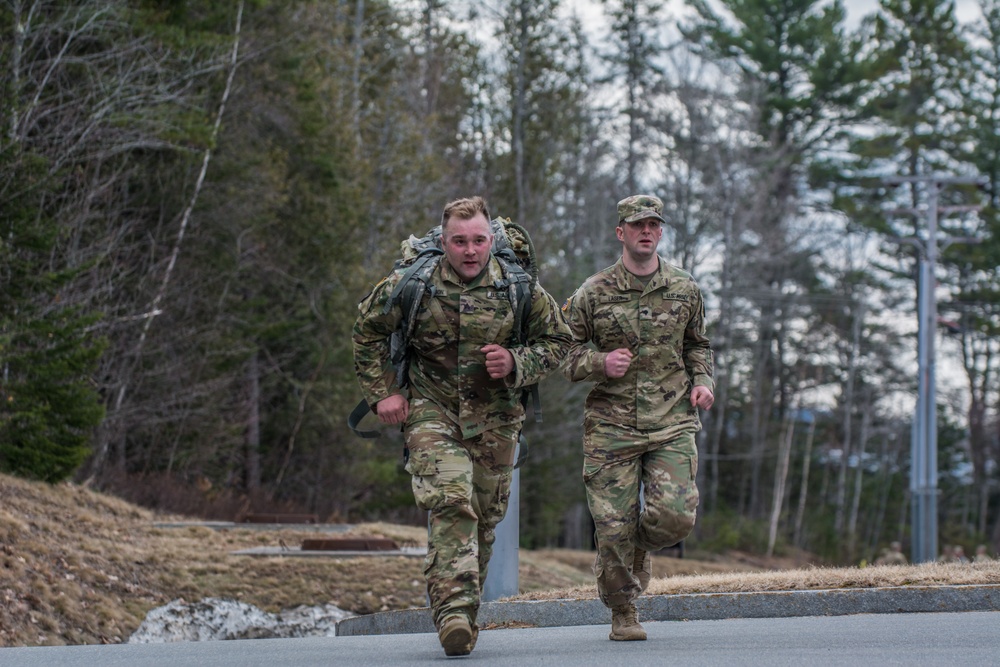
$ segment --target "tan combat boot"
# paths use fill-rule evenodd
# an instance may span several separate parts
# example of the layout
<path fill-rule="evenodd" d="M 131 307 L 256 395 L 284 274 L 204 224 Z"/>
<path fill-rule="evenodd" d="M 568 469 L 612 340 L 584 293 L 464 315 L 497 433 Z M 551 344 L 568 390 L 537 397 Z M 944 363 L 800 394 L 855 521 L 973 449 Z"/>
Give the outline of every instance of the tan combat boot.
<path fill-rule="evenodd" d="M 470 654 L 474 646 L 478 633 L 474 633 L 473 629 L 467 618 L 461 615 L 449 616 L 442 622 L 438 632 L 440 642 L 447 656 L 460 656 Z"/>
<path fill-rule="evenodd" d="M 637 619 L 637 611 L 634 603 L 628 603 L 612 607 L 612 629 L 608 639 L 618 641 L 641 641 L 647 639 L 646 632 Z"/>
<path fill-rule="evenodd" d="M 648 552 L 637 547 L 634 550 L 634 556 L 632 569 L 632 573 L 636 578 L 640 586 L 640 592 L 645 592 L 650 582 L 651 576 L 651 558 Z"/>

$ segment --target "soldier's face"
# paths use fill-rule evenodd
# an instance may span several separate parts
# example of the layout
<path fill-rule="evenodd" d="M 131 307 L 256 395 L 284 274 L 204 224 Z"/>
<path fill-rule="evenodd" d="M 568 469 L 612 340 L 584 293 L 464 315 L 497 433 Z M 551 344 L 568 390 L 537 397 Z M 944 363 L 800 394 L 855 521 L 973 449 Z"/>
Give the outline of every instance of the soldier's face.
<path fill-rule="evenodd" d="M 633 259 L 639 261 L 646 260 L 655 255 L 658 244 L 662 235 L 662 223 L 654 218 L 646 218 L 641 220 L 622 224 L 616 228 L 617 237 L 623 244 L 624 251 Z"/>
<path fill-rule="evenodd" d="M 442 242 L 447 261 L 463 281 L 467 283 L 476 278 L 483 270 L 488 263 L 493 239 L 489 222 L 481 212 L 469 219 L 450 218 L 443 233 Z"/>

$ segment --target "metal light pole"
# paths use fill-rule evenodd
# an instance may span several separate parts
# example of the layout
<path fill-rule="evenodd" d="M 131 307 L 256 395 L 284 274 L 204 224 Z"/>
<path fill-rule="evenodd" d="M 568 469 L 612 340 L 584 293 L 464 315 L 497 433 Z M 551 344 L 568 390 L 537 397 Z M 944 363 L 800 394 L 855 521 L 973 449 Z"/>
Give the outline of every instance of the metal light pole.
<path fill-rule="evenodd" d="M 929 176 L 899 177 L 885 179 L 887 183 L 923 183 L 927 193 L 926 223 L 927 231 L 925 240 L 918 237 L 903 239 L 917 247 L 919 259 L 918 278 L 918 394 L 911 431 L 911 462 L 910 481 L 912 520 L 912 543 L 911 560 L 916 563 L 933 561 L 937 558 L 938 527 L 937 504 L 938 489 L 937 478 L 936 363 L 935 345 L 937 314 L 935 269 L 941 249 L 939 243 L 946 247 L 952 243 L 976 241 L 973 239 L 950 237 L 939 239 L 938 220 L 939 211 L 938 198 L 940 188 L 945 184 L 978 183 L 980 178 Z M 948 211 L 963 210 L 979 210 L 976 206 L 948 207 Z M 920 214 L 917 209 L 906 209 L 894 212 Z"/>
<path fill-rule="evenodd" d="M 495 529 L 495 541 L 488 567 L 487 578 L 483 585 L 483 601 L 493 601 L 503 597 L 515 596 L 519 591 L 519 478 L 520 466 L 518 465 L 513 469 L 507 512 Z M 515 450 L 515 461 L 520 461 L 521 449 L 525 446 L 522 436 Z"/>
<path fill-rule="evenodd" d="M 918 289 L 918 396 L 912 429 L 910 484 L 913 528 L 911 556 L 914 562 L 927 562 L 935 560 L 937 555 L 937 437 L 935 380 L 936 376 L 935 336 L 936 332 L 936 281 L 934 273 L 937 260 L 937 202 L 938 184 L 931 182 L 929 188 L 927 218 L 927 239 L 920 255 Z"/>

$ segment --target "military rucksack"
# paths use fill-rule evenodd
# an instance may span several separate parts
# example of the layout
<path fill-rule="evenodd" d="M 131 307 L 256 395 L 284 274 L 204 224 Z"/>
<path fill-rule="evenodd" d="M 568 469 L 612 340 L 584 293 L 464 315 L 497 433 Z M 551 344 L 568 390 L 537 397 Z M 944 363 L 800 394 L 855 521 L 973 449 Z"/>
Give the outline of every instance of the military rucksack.
<path fill-rule="evenodd" d="M 441 244 L 442 229 L 439 224 L 419 239 L 412 235 L 401 244 L 401 257 L 394 263 L 393 272 L 404 272 L 383 308 L 383 314 L 388 313 L 396 304 L 400 305 L 403 316 L 399 327 L 392 334 L 390 341 L 390 355 L 399 388 L 403 389 L 408 385 L 409 346 L 423 298 L 428 295 L 433 296 L 434 287 L 430 284 L 432 275 L 444 253 Z M 507 347 L 527 345 L 527 322 L 531 307 L 531 296 L 537 280 L 538 269 L 533 245 L 527 231 L 517 223 L 498 217 L 491 221 L 491 230 L 494 236 L 492 251 L 503 271 L 504 281 L 495 287 L 507 290 L 514 317 L 511 340 L 507 342 Z M 361 431 L 358 427 L 361 420 L 372 408 L 363 398 L 349 416 L 348 426 L 358 435 L 367 439 L 379 436 L 379 431 Z M 537 384 L 522 389 L 522 404 L 526 406 L 528 393 L 532 396 L 536 422 L 542 420 Z"/>

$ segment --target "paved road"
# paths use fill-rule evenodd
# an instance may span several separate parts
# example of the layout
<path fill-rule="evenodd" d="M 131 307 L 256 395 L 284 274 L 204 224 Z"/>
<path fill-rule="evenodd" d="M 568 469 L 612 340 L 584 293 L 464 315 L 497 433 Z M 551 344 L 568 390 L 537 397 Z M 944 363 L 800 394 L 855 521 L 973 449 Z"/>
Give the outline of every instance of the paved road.
<path fill-rule="evenodd" d="M 645 642 L 620 643 L 607 641 L 607 625 L 483 631 L 474 654 L 460 661 L 506 667 L 541 665 L 576 667 L 616 664 L 647 665 L 676 664 L 688 667 L 706 665 L 742 666 L 903 665 L 1000 665 L 1000 612 L 957 612 L 949 613 L 862 614 L 849 616 L 659 622 L 645 622 L 650 639 Z M 390 665 L 434 665 L 450 659 L 445 657 L 432 633 L 321 638 L 253 640 L 189 643 L 0 649 L 0 667 L 151 667 L 155 666 L 256 667 L 339 665 L 385 666 Z"/>

